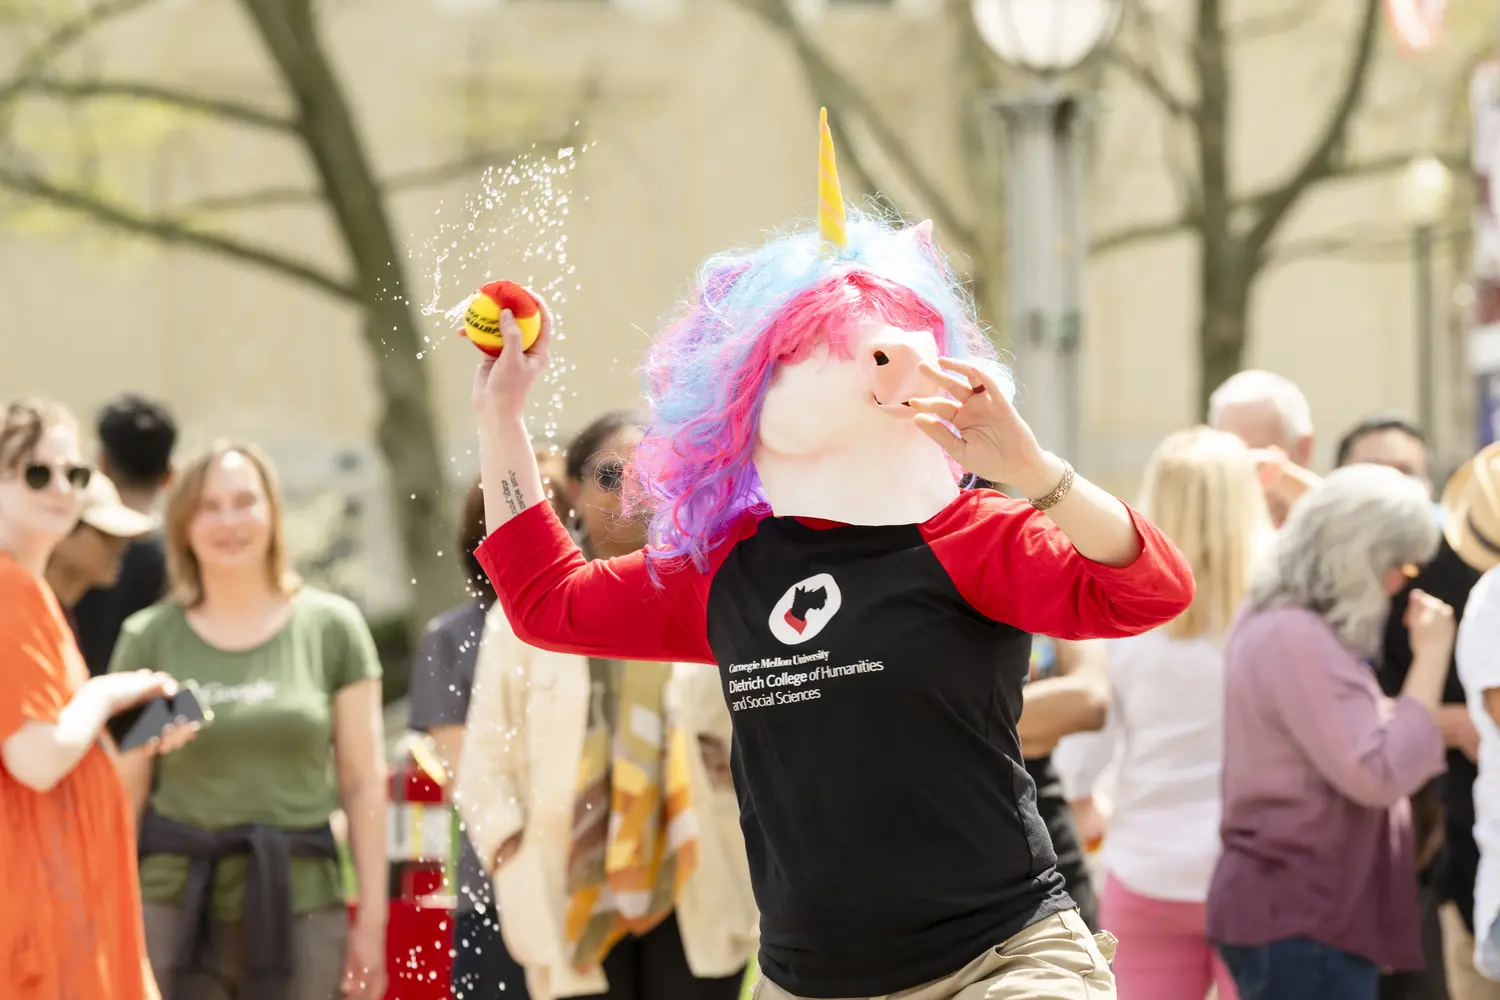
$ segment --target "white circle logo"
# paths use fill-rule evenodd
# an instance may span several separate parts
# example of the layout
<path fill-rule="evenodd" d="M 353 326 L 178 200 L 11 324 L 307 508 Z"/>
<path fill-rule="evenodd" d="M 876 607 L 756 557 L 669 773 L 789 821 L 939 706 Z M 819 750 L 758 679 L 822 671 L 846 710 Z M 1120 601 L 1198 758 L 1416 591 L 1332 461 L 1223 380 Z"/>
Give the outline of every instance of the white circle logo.
<path fill-rule="evenodd" d="M 778 600 L 769 617 L 769 627 L 774 637 L 786 645 L 795 645 L 809 640 L 816 636 L 839 610 L 841 603 L 841 593 L 833 577 L 826 573 L 813 576 L 794 585 Z"/>

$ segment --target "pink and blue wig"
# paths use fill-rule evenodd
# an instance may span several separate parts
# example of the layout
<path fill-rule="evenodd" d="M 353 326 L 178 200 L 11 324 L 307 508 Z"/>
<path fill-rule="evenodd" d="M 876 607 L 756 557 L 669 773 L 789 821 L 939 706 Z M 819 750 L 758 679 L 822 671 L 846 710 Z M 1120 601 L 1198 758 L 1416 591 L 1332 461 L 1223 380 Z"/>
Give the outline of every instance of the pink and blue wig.
<path fill-rule="evenodd" d="M 654 565 L 686 557 L 704 568 L 708 552 L 722 542 L 737 515 L 767 501 L 752 460 L 762 404 L 777 364 L 797 363 L 822 344 L 848 359 L 847 337 L 864 319 L 876 319 L 905 330 L 932 330 L 941 355 L 978 361 L 1003 374 L 992 345 L 977 321 L 972 300 L 926 231 L 851 211 L 847 221 L 848 247 L 836 257 L 822 257 L 816 227 L 777 238 L 755 250 L 717 254 L 702 265 L 694 293 L 650 349 L 643 366 L 651 422 L 633 463 L 632 500 L 654 507 L 648 560 Z M 1014 394 L 1006 375 L 1006 395 Z"/>

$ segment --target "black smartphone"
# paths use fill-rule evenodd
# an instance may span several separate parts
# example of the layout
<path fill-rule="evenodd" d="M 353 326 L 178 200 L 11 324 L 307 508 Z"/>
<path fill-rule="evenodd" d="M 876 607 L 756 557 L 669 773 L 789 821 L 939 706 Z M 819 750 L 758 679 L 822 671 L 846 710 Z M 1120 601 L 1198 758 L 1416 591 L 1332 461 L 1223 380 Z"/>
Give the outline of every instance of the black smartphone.
<path fill-rule="evenodd" d="M 173 718 L 170 699 L 158 697 L 111 717 L 108 723 L 109 730 L 118 748 L 123 752 L 135 749 L 158 737 Z"/>
<path fill-rule="evenodd" d="M 194 686 L 190 683 L 181 687 L 171 702 L 171 712 L 173 720 L 182 720 L 190 723 L 196 722 L 204 726 L 213 720 L 212 712 L 204 707 L 198 697 Z"/>
<path fill-rule="evenodd" d="M 212 713 L 204 708 L 193 686 L 182 686 L 173 698 L 158 697 L 112 717 L 107 724 L 111 734 L 121 752 L 135 749 L 160 736 L 167 726 L 178 720 L 206 725 L 212 720 Z"/>

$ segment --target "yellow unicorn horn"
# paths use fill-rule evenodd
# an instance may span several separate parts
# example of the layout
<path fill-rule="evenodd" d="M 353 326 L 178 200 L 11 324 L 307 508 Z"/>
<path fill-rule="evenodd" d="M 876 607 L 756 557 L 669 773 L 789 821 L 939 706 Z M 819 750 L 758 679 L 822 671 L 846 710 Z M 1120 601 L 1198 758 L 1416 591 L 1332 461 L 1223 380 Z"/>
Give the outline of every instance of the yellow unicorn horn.
<path fill-rule="evenodd" d="M 832 136 L 828 125 L 826 108 L 821 108 L 819 123 L 820 132 L 819 143 L 818 184 L 819 205 L 818 216 L 823 255 L 830 256 L 843 250 L 847 244 L 845 225 L 845 211 L 837 171 Z"/>

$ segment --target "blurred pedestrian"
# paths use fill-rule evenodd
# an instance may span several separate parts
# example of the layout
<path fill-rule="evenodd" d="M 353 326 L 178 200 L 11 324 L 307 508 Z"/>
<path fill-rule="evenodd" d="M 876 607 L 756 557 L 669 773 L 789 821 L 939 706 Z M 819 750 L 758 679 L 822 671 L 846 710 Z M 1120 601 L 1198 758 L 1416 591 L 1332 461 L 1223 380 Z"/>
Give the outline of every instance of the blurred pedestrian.
<path fill-rule="evenodd" d="M 1358 464 L 1378 464 L 1393 468 L 1421 482 L 1431 494 L 1430 459 L 1425 433 L 1409 420 L 1397 414 L 1379 413 L 1362 419 L 1346 431 L 1339 441 L 1336 450 L 1336 467 Z"/>
<path fill-rule="evenodd" d="M 1500 986 L 1476 973 L 1474 961 L 1476 930 L 1476 888 L 1481 864 L 1477 786 L 1482 745 L 1458 662 L 1453 660 L 1446 680 L 1440 724 L 1447 744 L 1447 773 L 1441 783 L 1441 853 L 1434 865 L 1435 896 L 1440 901 L 1441 932 L 1448 992 L 1456 1000 L 1500 1000 Z M 1491 445 L 1462 466 L 1446 484 L 1442 493 L 1443 535 L 1437 554 L 1423 567 L 1412 584 L 1452 605 L 1460 627 L 1468 619 L 1471 595 L 1482 575 L 1500 559 L 1500 445 Z M 1401 647 L 1405 634 L 1395 621 L 1388 630 L 1381 676 L 1387 690 L 1403 681 L 1411 660 Z M 1403 591 L 1394 601 L 1392 615 L 1399 615 L 1408 597 Z"/>
<path fill-rule="evenodd" d="M 531 1000 L 599 994 L 611 1000 L 736 1000 L 749 957 L 758 945 L 758 921 L 729 764 L 731 721 L 716 668 L 701 664 L 628 663 L 545 651 L 519 641 L 498 606 L 491 609 L 480 653 L 455 795 L 469 835 L 494 884 L 501 924 L 512 955 L 525 968 Z M 588 559 L 606 559 L 640 550 L 646 543 L 646 522 L 621 506 L 626 467 L 642 436 L 643 420 L 631 413 L 608 413 L 584 429 L 567 448 L 565 488 L 583 552 Z M 625 930 L 618 914 L 620 879 L 639 889 L 650 915 L 643 927 Z M 674 866 L 693 863 L 684 882 L 673 877 Z M 658 870 L 651 861 L 662 845 L 668 858 Z M 631 802 L 652 803 L 645 813 L 628 809 Z"/>
<path fill-rule="evenodd" d="M 156 515 L 160 497 L 173 478 L 172 457 L 179 433 L 173 416 L 163 404 L 136 394 L 125 394 L 107 403 L 98 414 L 95 430 L 99 444 L 98 467 L 115 484 L 124 505 L 143 514 Z M 89 673 L 99 675 L 107 671 L 122 625 L 128 617 L 164 598 L 167 584 L 166 556 L 159 530 L 133 540 L 126 550 L 115 582 L 86 592 L 73 610 L 73 618 Z"/>
<path fill-rule="evenodd" d="M 1036 788 L 1037 811 L 1051 839 L 1056 860 L 1055 867 L 1065 880 L 1067 891 L 1088 927 L 1098 928 L 1097 894 L 1089 863 L 1087 834 L 1080 827 L 1054 762 L 1053 753 L 1059 742 L 1071 735 L 1093 732 L 1104 725 L 1109 696 L 1102 640 L 1067 641 L 1034 635 L 1030 678 L 1023 689 L 1023 706 L 1018 726 L 1025 768 Z"/>
<path fill-rule="evenodd" d="M 1401 696 L 1387 700 L 1367 662 L 1377 653 L 1393 595 L 1437 547 L 1438 535 L 1420 484 L 1390 468 L 1362 465 L 1337 470 L 1297 502 L 1256 575 L 1246 608 L 1226 641 L 1222 848 L 1208 896 L 1208 929 L 1232 973 L 1242 1000 L 1375 1000 L 1381 969 L 1420 969 L 1423 963 L 1408 796 L 1443 768 L 1442 736 L 1435 721 L 1453 642 L 1453 611 L 1440 601 L 1417 592 L 1406 610 L 1414 660 Z"/>
<path fill-rule="evenodd" d="M 168 499 L 165 534 L 172 598 L 127 620 L 110 669 L 122 672 L 149 666 L 195 684 L 215 719 L 194 745 L 157 765 L 126 770 L 140 819 L 140 867 L 148 952 L 170 1000 L 252 997 L 256 1000 L 381 1000 L 386 976 L 385 934 L 389 877 L 386 848 L 386 778 L 381 715 L 381 667 L 369 629 L 351 601 L 302 585 L 287 568 L 282 501 L 269 458 L 251 444 L 218 444 L 185 468 Z M 340 806 L 347 818 L 359 896 L 357 919 L 350 930 L 339 851 L 328 819 Z"/>
<path fill-rule="evenodd" d="M 48 402 L 9 403 L 0 414 L 0 677 L 0 815 L 0 853 L 5 859 L 5 904 L 0 906 L 0 994 L 11 1000 L 55 1000 L 72 997 L 106 1000 L 155 1000 L 159 991 L 146 959 L 129 800 L 112 759 L 119 756 L 104 727 L 110 717 L 158 696 L 176 693 L 172 678 L 147 670 L 90 678 L 55 597 L 42 578 L 50 553 L 74 527 L 93 472 L 82 462 L 74 419 L 63 408 Z M 132 757 L 178 746 L 193 733 L 191 727 L 173 727 L 158 746 L 134 751 Z"/>
<path fill-rule="evenodd" d="M 73 530 L 59 542 L 48 561 L 46 579 L 77 633 L 71 613 L 85 592 L 94 587 L 111 587 L 118 579 L 126 551 L 132 542 L 154 530 L 155 519 L 123 505 L 116 489 L 105 474 L 95 470 L 81 498 L 79 521 Z"/>
<path fill-rule="evenodd" d="M 1314 438 L 1314 427 L 1308 402 L 1301 390 L 1285 377 L 1263 370 L 1244 370 L 1226 379 L 1211 395 L 1209 402 L 1209 423 L 1215 429 L 1234 434 L 1252 449 L 1278 449 L 1295 466 L 1306 469 L 1311 467 Z M 1290 503 L 1275 491 L 1267 491 L 1267 504 L 1273 524 L 1279 526 L 1286 518 Z"/>
<path fill-rule="evenodd" d="M 459 552 L 472 598 L 430 621 L 419 649 L 411 681 L 409 729 L 429 735 L 448 776 L 450 793 L 456 782 L 478 657 L 484 634 L 486 615 L 495 602 L 495 592 L 473 554 L 486 536 L 482 488 L 477 479 L 468 492 L 459 521 Z M 503 995 L 506 1000 L 527 1000 L 524 970 L 511 957 L 502 935 L 492 887 L 469 836 L 459 838 L 455 916 L 452 931 L 453 965 L 450 979 L 454 1000 L 475 1000 Z M 557 491 L 561 496 L 561 480 L 558 476 Z"/>
<path fill-rule="evenodd" d="M 1475 930 L 1467 948 L 1474 967 L 1484 976 L 1485 996 L 1494 996 L 1492 989 L 1500 984 L 1500 445 L 1489 446 L 1467 469 L 1464 490 L 1472 500 L 1485 502 L 1462 513 L 1463 530 L 1453 541 L 1467 557 L 1486 570 L 1469 595 L 1468 610 L 1460 626 L 1457 642 L 1457 668 L 1468 697 L 1468 707 L 1480 734 L 1478 774 L 1471 791 L 1476 818 L 1474 830 L 1480 849 L 1473 915 L 1470 924 Z"/>
<path fill-rule="evenodd" d="M 1412 825 L 1416 859 L 1424 965 L 1423 969 L 1382 974 L 1380 1000 L 1448 1000 L 1438 878 L 1443 866 L 1444 791 L 1448 783 L 1441 774 L 1411 796 Z M 1430 460 L 1426 438 L 1421 429 L 1400 415 L 1379 413 L 1361 419 L 1341 436 L 1336 449 L 1336 466 L 1373 464 L 1391 467 L 1421 482 L 1431 495 Z M 1375 662 L 1386 694 L 1399 693 L 1410 661 L 1409 639 L 1402 624 L 1406 598 L 1405 590 L 1395 598 L 1384 647 Z M 1443 568 L 1456 559 L 1442 542 L 1438 552 L 1406 590 L 1416 587 L 1452 606 L 1458 618 L 1471 579 L 1456 595 Z M 1470 747 L 1477 753 L 1478 735 L 1461 703 L 1442 705 L 1436 716 L 1447 747 L 1454 748 Z M 1434 518 L 1442 523 L 1441 506 L 1433 503 Z M 1454 701 L 1445 693 L 1445 702 Z"/>
<path fill-rule="evenodd" d="M 1257 557 L 1270 541 L 1271 527 L 1253 453 L 1234 435 L 1201 427 L 1170 435 L 1156 450 L 1146 472 L 1140 510 L 1176 544 L 1190 562 L 1197 587 L 1192 606 L 1176 620 L 1149 632 L 1105 643 L 1110 702 L 1103 731 L 1065 741 L 1056 756 L 1064 782 L 1083 816 L 1100 811 L 1092 802 L 1096 782 L 1112 763 L 1118 774 L 1101 860 L 1107 874 L 1100 906 L 1100 926 L 1119 938 L 1119 949 L 1113 966 L 1120 1000 L 1202 1000 L 1214 984 L 1220 1000 L 1235 1000 L 1235 986 L 1206 933 L 1206 898 L 1219 850 L 1224 701 L 1224 639 L 1247 593 Z"/>

